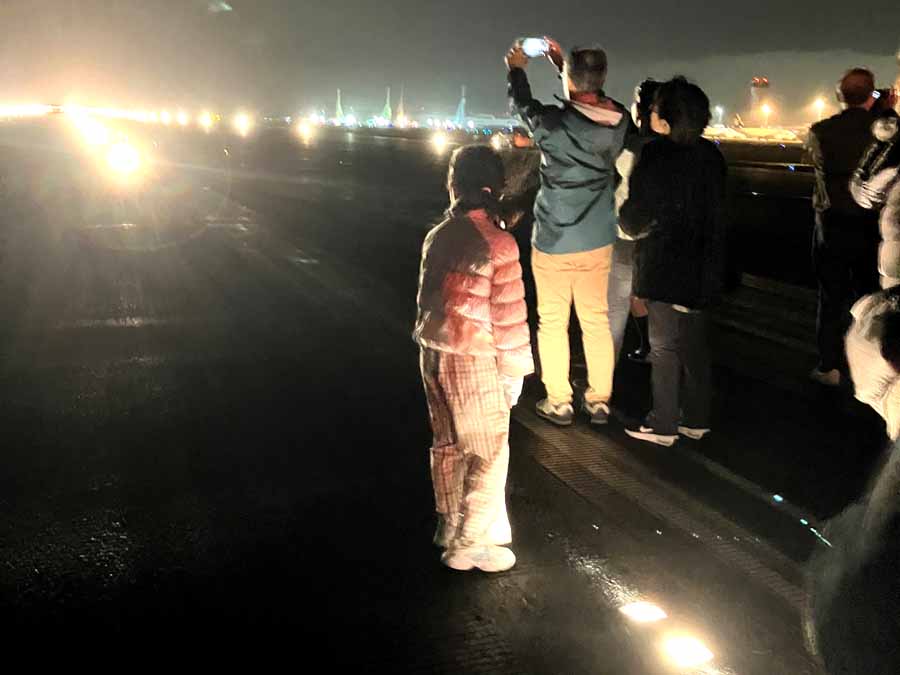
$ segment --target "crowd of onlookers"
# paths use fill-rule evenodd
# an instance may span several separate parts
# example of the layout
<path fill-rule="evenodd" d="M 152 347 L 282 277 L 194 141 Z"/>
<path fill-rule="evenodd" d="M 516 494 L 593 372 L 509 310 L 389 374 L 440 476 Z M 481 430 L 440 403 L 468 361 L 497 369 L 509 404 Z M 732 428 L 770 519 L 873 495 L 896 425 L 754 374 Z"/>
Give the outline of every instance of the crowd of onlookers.
<path fill-rule="evenodd" d="M 536 403 L 536 414 L 557 426 L 570 426 L 580 411 L 596 426 L 610 424 L 613 378 L 630 315 L 649 349 L 653 407 L 640 423 L 625 430 L 633 438 L 669 447 L 682 437 L 699 440 L 711 432 L 711 362 L 707 340 L 708 311 L 724 290 L 726 164 L 716 145 L 702 138 L 710 119 L 710 101 L 700 87 L 680 77 L 664 82 L 646 81 L 637 86 L 631 111 L 604 94 L 608 59 L 601 48 L 577 49 L 566 56 L 559 44 L 546 38 L 544 54 L 559 72 L 565 95 L 551 106 L 534 99 L 526 73 L 529 57 L 518 42 L 506 54 L 510 103 L 529 129 L 541 156 L 530 256 L 537 297 L 537 355 L 546 396 Z M 434 540 L 444 564 L 456 570 L 504 571 L 515 564 L 505 498 L 510 411 L 521 395 L 524 378 L 535 371 L 518 245 L 508 230 L 517 218 L 517 201 L 503 196 L 506 178 L 503 160 L 489 146 L 467 146 L 452 154 L 448 177 L 450 204 L 445 220 L 429 232 L 423 246 L 415 338 L 421 349 L 421 368 L 434 437 L 430 458 L 438 522 Z M 815 168 L 813 261 L 819 285 L 817 332 L 819 361 L 811 376 L 820 384 L 837 386 L 850 376 L 857 396 L 884 416 L 891 439 L 900 435 L 900 150 L 893 90 L 877 90 L 872 72 L 857 68 L 847 72 L 836 89 L 844 111 L 811 127 L 807 151 Z M 897 672 L 881 667 L 897 656 L 897 511 L 899 474 L 893 461 L 868 500 L 833 526 L 844 535 L 833 551 L 813 565 L 809 622 L 811 639 L 833 672 Z M 570 377 L 570 321 L 573 308 L 580 323 L 588 385 L 576 401 Z M 854 604 L 857 597 L 871 600 L 867 610 Z M 839 616 L 844 611 L 858 623 L 850 625 Z"/>

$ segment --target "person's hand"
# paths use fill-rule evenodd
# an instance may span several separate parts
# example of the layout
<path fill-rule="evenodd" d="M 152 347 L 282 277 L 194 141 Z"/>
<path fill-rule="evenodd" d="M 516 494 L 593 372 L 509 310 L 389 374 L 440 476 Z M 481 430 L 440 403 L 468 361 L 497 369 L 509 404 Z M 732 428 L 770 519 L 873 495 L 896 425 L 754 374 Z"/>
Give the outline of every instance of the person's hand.
<path fill-rule="evenodd" d="M 561 73 L 564 67 L 565 57 L 561 45 L 553 39 L 545 36 L 544 38 L 547 42 L 549 46 L 547 57 L 556 68 Z"/>
<path fill-rule="evenodd" d="M 508 69 L 511 70 L 516 68 L 525 69 L 528 63 L 529 59 L 520 45 L 514 45 L 509 51 L 506 56 L 505 61 Z"/>

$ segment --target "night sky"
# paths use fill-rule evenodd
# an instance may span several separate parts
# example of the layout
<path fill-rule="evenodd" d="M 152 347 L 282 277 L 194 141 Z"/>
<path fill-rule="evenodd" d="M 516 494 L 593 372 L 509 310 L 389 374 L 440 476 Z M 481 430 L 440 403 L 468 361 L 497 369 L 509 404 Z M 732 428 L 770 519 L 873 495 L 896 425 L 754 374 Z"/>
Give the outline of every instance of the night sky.
<path fill-rule="evenodd" d="M 698 81 L 717 102 L 736 107 L 745 97 L 745 84 L 756 72 L 768 75 L 775 85 L 774 94 L 788 106 L 800 106 L 817 93 L 829 93 L 844 67 L 870 65 L 885 85 L 896 77 L 895 55 L 900 39 L 900 3 L 880 0 L 847 8 L 846 3 L 684 0 L 604 3 L 473 0 L 440 3 L 408 0 L 370 1 L 230 0 L 231 11 L 223 11 L 222 3 L 197 0 L 2 0 L 0 15 L 5 34 L 0 49 L 0 92 L 6 100 L 39 99 L 50 102 L 73 97 L 85 102 L 130 105 L 248 106 L 260 111 L 289 111 L 316 105 L 332 107 L 336 87 L 344 89 L 346 103 L 364 113 L 381 105 L 385 85 L 406 86 L 408 106 L 453 110 L 461 84 L 468 84 L 470 111 L 501 111 L 505 108 L 502 54 L 516 36 L 550 34 L 567 46 L 600 43 L 610 55 L 609 93 L 624 99 L 642 76 L 666 77 L 679 71 Z M 550 95 L 554 81 L 545 63 L 532 66 L 539 94 Z"/>

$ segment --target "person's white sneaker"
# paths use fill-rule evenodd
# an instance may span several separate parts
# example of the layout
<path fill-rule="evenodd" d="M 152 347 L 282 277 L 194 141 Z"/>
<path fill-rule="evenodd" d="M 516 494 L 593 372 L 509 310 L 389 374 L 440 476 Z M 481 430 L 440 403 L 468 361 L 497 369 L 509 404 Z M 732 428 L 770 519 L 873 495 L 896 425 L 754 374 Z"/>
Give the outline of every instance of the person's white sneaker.
<path fill-rule="evenodd" d="M 811 380 L 825 386 L 836 387 L 840 386 L 841 380 L 840 370 L 834 369 L 827 371 L 821 371 L 817 367 L 810 372 L 809 376 Z"/>
<path fill-rule="evenodd" d="M 510 544 L 512 540 L 511 527 L 507 516 L 505 512 L 492 523 L 486 534 L 487 540 L 491 545 L 504 546 Z M 434 545 L 439 548 L 447 549 L 456 535 L 458 528 L 458 523 L 454 523 L 448 520 L 445 515 L 438 513 L 437 518 L 437 524 L 433 540 Z"/>
<path fill-rule="evenodd" d="M 555 405 L 545 398 L 539 401 L 536 405 L 536 413 L 541 417 L 559 426 L 569 426 L 573 423 L 574 417 L 574 410 L 571 403 L 566 403 Z"/>
<path fill-rule="evenodd" d="M 694 428 L 683 426 L 678 426 L 678 433 L 693 440 L 700 440 L 710 433 L 712 429 L 706 428 Z"/>
<path fill-rule="evenodd" d="M 441 557 L 441 563 L 452 569 L 462 571 L 468 571 L 476 568 L 485 572 L 501 572 L 511 569 L 516 563 L 515 554 L 509 549 L 504 547 L 491 545 L 481 545 L 469 547 L 452 549 L 445 552 Z"/>
<path fill-rule="evenodd" d="M 625 430 L 627 435 L 634 438 L 650 442 L 667 447 L 671 447 L 678 439 L 678 435 L 665 435 L 656 433 L 653 429 L 642 425 L 638 430 L 628 429 Z"/>

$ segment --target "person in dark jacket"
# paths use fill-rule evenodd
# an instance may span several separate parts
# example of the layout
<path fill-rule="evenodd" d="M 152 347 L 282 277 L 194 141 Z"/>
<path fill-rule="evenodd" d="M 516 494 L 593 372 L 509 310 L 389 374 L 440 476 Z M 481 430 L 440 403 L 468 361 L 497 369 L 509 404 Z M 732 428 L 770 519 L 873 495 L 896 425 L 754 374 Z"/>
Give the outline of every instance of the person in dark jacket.
<path fill-rule="evenodd" d="M 646 145 L 631 177 L 629 198 L 620 210 L 620 228 L 638 241 L 635 252 L 634 295 L 648 300 L 652 367 L 653 409 L 639 428 L 626 430 L 630 436 L 670 447 L 682 435 L 698 440 L 710 431 L 711 370 L 707 336 L 707 308 L 717 300 L 724 286 L 725 236 L 724 208 L 726 164 L 717 146 L 701 137 L 710 120 L 709 97 L 697 86 L 680 77 L 659 86 L 651 117 L 652 128 L 662 137 Z"/>
<path fill-rule="evenodd" d="M 573 394 L 570 378 L 569 320 L 573 303 L 581 326 L 589 380 L 582 405 L 594 424 L 607 424 L 615 360 L 608 316 L 607 286 L 616 232 L 614 197 L 616 185 L 615 162 L 621 151 L 631 122 L 625 108 L 603 94 L 608 62 L 602 49 L 575 49 L 567 59 L 558 44 L 550 40 L 549 59 L 561 72 L 566 98 L 558 105 L 546 105 L 533 98 L 525 71 L 529 59 L 517 44 L 507 54 L 509 94 L 514 109 L 530 129 L 541 152 L 540 186 L 535 202 L 531 260 L 537 292 L 539 321 L 538 344 L 542 377 L 548 396 L 537 404 L 537 414 L 558 425 L 570 425 L 574 419 Z"/>
<path fill-rule="evenodd" d="M 856 300 L 878 289 L 877 263 L 879 235 L 876 215 L 858 206 L 850 194 L 850 180 L 871 140 L 872 116 L 869 111 L 874 103 L 875 83 L 873 73 L 864 69 L 854 69 L 847 72 L 838 85 L 839 96 L 846 107 L 842 112 L 811 127 L 807 144 L 807 152 L 815 170 L 816 180 L 813 196 L 815 223 L 813 243 L 813 262 L 819 286 L 817 320 L 818 364 L 810 374 L 811 379 L 823 385 L 838 386 L 846 369 L 843 348 L 843 338 L 850 324 L 850 308 Z"/>

